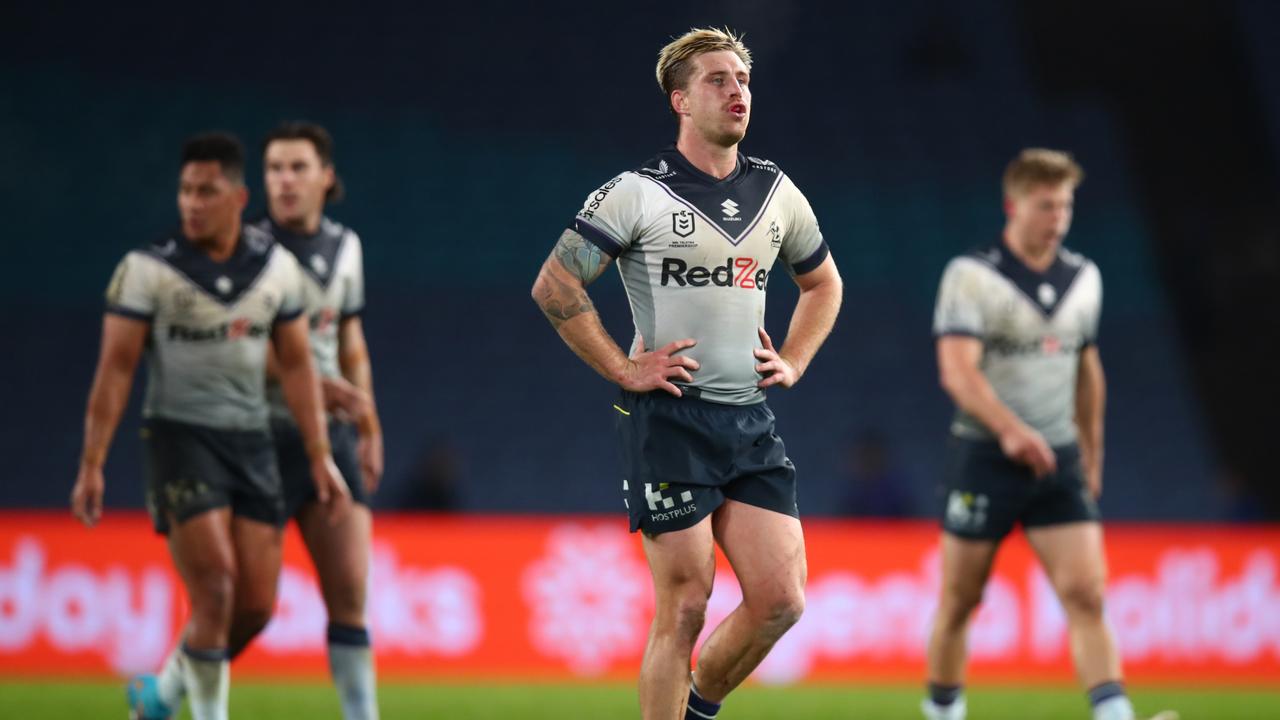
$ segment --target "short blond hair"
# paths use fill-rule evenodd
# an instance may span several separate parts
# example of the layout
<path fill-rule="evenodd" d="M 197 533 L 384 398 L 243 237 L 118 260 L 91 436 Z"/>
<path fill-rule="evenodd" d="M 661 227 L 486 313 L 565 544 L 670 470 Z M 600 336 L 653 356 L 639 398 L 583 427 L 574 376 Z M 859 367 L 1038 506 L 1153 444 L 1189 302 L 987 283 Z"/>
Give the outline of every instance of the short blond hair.
<path fill-rule="evenodd" d="M 1036 186 L 1056 186 L 1069 182 L 1074 188 L 1084 180 L 1084 170 L 1068 152 L 1039 148 L 1029 148 L 1023 150 L 1006 168 L 1003 178 L 1003 193 L 1009 197 L 1022 194 Z"/>
<path fill-rule="evenodd" d="M 692 59 L 699 55 L 711 52 L 724 51 L 735 52 L 749 71 L 752 64 L 751 53 L 742 41 L 743 36 L 729 29 L 705 28 L 694 28 L 664 46 L 660 52 L 656 69 L 657 82 L 669 101 L 673 91 L 686 88 L 693 70 Z"/>

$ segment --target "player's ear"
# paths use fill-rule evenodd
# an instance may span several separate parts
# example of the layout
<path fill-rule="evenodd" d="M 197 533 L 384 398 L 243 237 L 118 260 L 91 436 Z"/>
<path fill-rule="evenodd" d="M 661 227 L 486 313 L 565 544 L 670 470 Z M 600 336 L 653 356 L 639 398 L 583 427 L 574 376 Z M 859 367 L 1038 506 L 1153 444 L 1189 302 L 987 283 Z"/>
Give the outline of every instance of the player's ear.
<path fill-rule="evenodd" d="M 249 191 L 246 185 L 240 184 L 236 190 L 236 195 L 237 203 L 242 211 L 247 206 L 249 198 Z"/>
<path fill-rule="evenodd" d="M 690 114 L 688 109 L 689 102 L 686 94 L 683 90 L 677 89 L 672 91 L 671 96 L 671 104 L 676 114 L 684 116 Z"/>
<path fill-rule="evenodd" d="M 1012 217 L 1013 213 L 1013 199 L 1006 194 L 1003 199 L 1003 210 L 1006 218 Z"/>

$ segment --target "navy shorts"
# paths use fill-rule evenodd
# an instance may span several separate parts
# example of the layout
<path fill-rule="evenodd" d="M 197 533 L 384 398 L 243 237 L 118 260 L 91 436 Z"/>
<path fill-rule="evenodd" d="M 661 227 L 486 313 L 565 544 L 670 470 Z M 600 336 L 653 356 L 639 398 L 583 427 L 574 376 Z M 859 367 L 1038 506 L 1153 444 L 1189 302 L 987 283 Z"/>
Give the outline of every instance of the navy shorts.
<path fill-rule="evenodd" d="M 798 518 L 796 472 L 775 429 L 775 416 L 764 402 L 744 406 L 721 404 L 688 397 L 678 398 L 661 391 L 640 394 L 623 391 L 614 408 L 624 470 L 623 490 L 632 530 L 654 535 L 689 528 L 717 509 L 727 498 Z"/>
<path fill-rule="evenodd" d="M 316 494 L 304 441 L 296 425 L 286 420 L 272 420 L 271 433 L 275 443 L 280 475 L 282 479 L 286 519 L 295 517 L 304 505 L 316 499 Z M 332 454 L 337 467 L 350 490 L 353 501 L 368 506 L 368 499 L 365 490 L 357 452 L 357 436 L 355 428 L 350 424 L 332 420 L 329 425 L 329 435 Z"/>
<path fill-rule="evenodd" d="M 1097 504 L 1086 488 L 1078 446 L 1074 444 L 1053 448 L 1057 461 L 1058 472 L 1039 479 L 1035 478 L 1030 467 L 1009 460 L 995 441 L 976 441 L 952 437 L 949 442 L 941 512 L 943 530 L 959 537 L 980 540 L 1001 540 L 1019 523 L 1029 528 L 1084 521 L 1100 521 L 1101 517 Z"/>
<path fill-rule="evenodd" d="M 143 422 L 142 436 L 145 447 L 146 505 L 156 531 L 167 535 L 171 522 L 179 524 L 206 511 L 229 506 L 235 515 L 282 527 L 285 519 L 280 477 L 270 434 L 265 429 L 250 431 L 223 430 L 152 417 Z"/>

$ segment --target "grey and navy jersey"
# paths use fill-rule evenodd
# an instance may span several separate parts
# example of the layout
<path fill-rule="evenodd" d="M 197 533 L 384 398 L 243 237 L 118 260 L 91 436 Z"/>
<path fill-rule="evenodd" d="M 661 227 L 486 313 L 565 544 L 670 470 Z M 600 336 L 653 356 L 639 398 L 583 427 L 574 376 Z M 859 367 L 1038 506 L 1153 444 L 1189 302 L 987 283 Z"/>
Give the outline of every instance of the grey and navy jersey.
<path fill-rule="evenodd" d="M 267 426 L 268 410 L 265 395 L 265 370 L 268 344 L 274 325 L 300 316 L 303 300 L 297 261 L 266 234 L 246 225 L 231 257 L 219 263 L 180 235 L 128 253 L 118 266 L 106 294 L 108 312 L 150 322 L 146 351 L 149 379 L 143 409 L 144 417 L 169 419 L 217 429 L 242 430 L 262 429 Z"/>
<path fill-rule="evenodd" d="M 694 338 L 698 345 L 683 352 L 701 364 L 693 374 L 692 393 L 706 400 L 728 404 L 749 404 L 763 400 L 753 351 L 761 346 L 757 329 L 764 325 L 766 291 L 776 259 L 780 258 L 790 274 L 799 275 L 815 270 L 829 254 L 810 204 L 775 163 L 738 154 L 736 169 L 722 181 L 701 172 L 671 146 L 637 170 L 622 173 L 591 194 L 569 226 L 615 260 L 631 305 L 637 335 L 631 351 L 642 338 L 645 348 L 652 351 L 678 339 Z"/>
<path fill-rule="evenodd" d="M 1080 255 L 1062 248 L 1048 271 L 1040 274 L 1028 268 L 1001 244 L 955 258 L 947 266 L 940 285 L 934 320 L 934 336 L 965 335 L 981 339 L 983 348 L 980 368 L 1001 401 L 1026 423 L 1042 434 L 1050 445 L 1059 446 L 1074 442 L 1077 434 L 1074 422 L 1076 381 L 1081 350 L 1096 342 L 1101 306 L 1102 283 L 1096 264 Z M 953 423 L 951 432 L 960 437 L 991 440 L 992 434 L 974 418 L 960 410 Z"/>
<path fill-rule="evenodd" d="M 304 310 L 308 317 L 310 328 L 310 344 L 318 373 L 323 376 L 336 377 L 341 373 L 339 361 L 339 326 L 344 319 L 361 314 L 364 307 L 363 257 L 360 239 L 355 232 L 328 218 L 322 218 L 318 231 L 311 236 L 298 235 L 276 224 L 268 217 L 255 222 L 253 226 L 273 236 L 278 243 L 293 254 L 301 269 Z M 278 382 L 268 382 L 268 397 L 272 419 L 293 420 Z"/>

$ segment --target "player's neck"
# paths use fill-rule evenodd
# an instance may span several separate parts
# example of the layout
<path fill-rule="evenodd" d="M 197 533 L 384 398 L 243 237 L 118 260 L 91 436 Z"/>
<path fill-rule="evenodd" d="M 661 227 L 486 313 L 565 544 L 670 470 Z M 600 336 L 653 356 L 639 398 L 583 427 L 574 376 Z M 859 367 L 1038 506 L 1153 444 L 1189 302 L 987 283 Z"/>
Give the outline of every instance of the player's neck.
<path fill-rule="evenodd" d="M 676 148 L 694 167 L 715 178 L 722 179 L 733 173 L 737 165 L 737 144 L 730 147 L 719 146 L 696 137 L 695 133 L 682 131 L 676 143 Z"/>
<path fill-rule="evenodd" d="M 1052 265 L 1057 255 L 1057 248 L 1055 243 L 1044 243 L 1038 246 L 1033 243 L 1015 240 L 1012 232 L 1006 227 L 1003 238 L 1004 245 L 1015 257 L 1030 269 L 1039 273 L 1046 272 Z"/>
<path fill-rule="evenodd" d="M 272 214 L 272 221 L 278 226 L 298 235 L 307 237 L 315 235 L 319 230 L 323 214 L 323 212 L 319 211 L 297 219 L 282 220 Z"/>
<path fill-rule="evenodd" d="M 241 234 L 241 225 L 238 218 L 227 232 L 204 240 L 193 240 L 192 242 L 210 257 L 214 262 L 224 262 L 234 254 Z"/>

